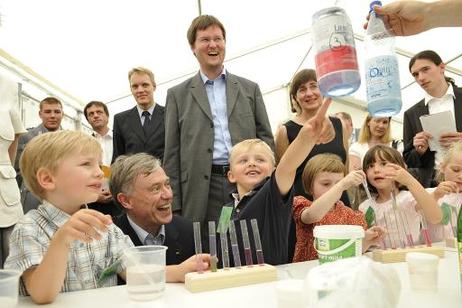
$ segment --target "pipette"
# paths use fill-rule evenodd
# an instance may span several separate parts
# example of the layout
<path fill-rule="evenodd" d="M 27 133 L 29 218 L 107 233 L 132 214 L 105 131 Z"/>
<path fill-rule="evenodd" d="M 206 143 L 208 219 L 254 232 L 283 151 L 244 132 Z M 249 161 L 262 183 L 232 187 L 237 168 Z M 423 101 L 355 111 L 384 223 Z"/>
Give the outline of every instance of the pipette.
<path fill-rule="evenodd" d="M 232 251 L 233 255 L 234 265 L 236 267 L 241 267 L 241 262 L 240 258 L 238 245 L 234 221 L 230 221 L 229 228 L 231 243 Z"/>
<path fill-rule="evenodd" d="M 219 232 L 221 246 L 222 258 L 223 269 L 229 269 L 230 266 L 229 261 L 229 253 L 227 235 L 227 231 L 224 232 L 220 233 Z"/>
<path fill-rule="evenodd" d="M 384 218 L 385 224 L 387 228 L 388 232 L 388 237 L 390 241 L 390 245 L 392 249 L 396 249 L 397 247 L 395 240 L 395 239 L 393 236 L 394 232 L 392 232 L 392 228 L 389 227 L 392 226 L 392 220 L 390 217 L 390 210 L 384 212 Z"/>
<path fill-rule="evenodd" d="M 399 240 L 401 248 L 405 248 L 406 246 L 407 233 L 406 232 L 404 222 L 403 224 L 402 220 L 400 225 L 400 216 L 397 204 L 394 187 L 395 183 L 393 181 L 392 186 L 391 196 L 392 204 L 392 208 L 393 214 L 395 218 L 396 228 L 397 226 Z"/>
<path fill-rule="evenodd" d="M 370 227 L 374 225 L 377 225 L 376 217 L 373 205 L 375 205 L 375 201 L 372 197 L 368 188 L 367 180 L 365 178 L 362 183 L 364 189 L 366 193 L 368 199 L 370 203 L 370 206 L 366 212 L 366 215 L 365 215 L 367 218 L 367 213 L 370 212 L 372 217 L 372 222 L 370 226 L 367 227 Z M 387 247 L 384 237 L 383 239 L 381 240 L 383 248 L 386 249 Z M 386 222 L 385 220 L 385 224 L 386 226 Z"/>
<path fill-rule="evenodd" d="M 248 266 L 252 266 L 253 264 L 252 256 L 249 238 L 248 234 L 247 225 L 245 220 L 240 220 L 241 231 L 243 240 L 244 247 L 244 251 L 246 264 Z"/>
<path fill-rule="evenodd" d="M 217 257 L 216 238 L 216 234 L 215 221 L 210 221 L 208 222 L 209 236 L 209 240 L 210 260 L 210 268 L 212 272 L 216 272 L 217 270 L 217 263 L 218 259 Z"/>
<path fill-rule="evenodd" d="M 200 222 L 194 222 L 193 224 L 194 238 L 195 245 L 196 261 L 196 269 L 198 273 L 203 273 L 203 265 L 201 257 L 202 251 L 201 233 L 200 230 Z"/>
<path fill-rule="evenodd" d="M 254 237 L 255 246 L 257 259 L 258 264 L 263 265 L 264 263 L 264 257 L 263 253 L 262 248 L 259 231 L 258 224 L 256 219 L 251 219 L 252 232 Z"/>

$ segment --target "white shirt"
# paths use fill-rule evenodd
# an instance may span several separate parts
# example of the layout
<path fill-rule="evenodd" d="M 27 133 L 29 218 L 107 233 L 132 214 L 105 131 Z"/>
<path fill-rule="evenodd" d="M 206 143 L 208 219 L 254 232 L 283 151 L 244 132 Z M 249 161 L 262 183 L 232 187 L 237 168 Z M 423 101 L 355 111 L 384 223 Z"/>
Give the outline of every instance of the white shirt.
<path fill-rule="evenodd" d="M 103 151 L 102 159 L 103 165 L 108 166 L 112 165 L 111 164 L 113 152 L 113 138 L 111 130 L 110 130 L 103 136 L 101 135 L 95 131 L 93 132 L 93 136 L 94 136 L 101 146 Z"/>
<path fill-rule="evenodd" d="M 425 105 L 428 105 L 429 114 L 441 113 L 439 112 L 449 111 L 453 114 L 454 122 L 454 126 L 456 126 L 455 120 L 454 99 L 455 97 L 453 87 L 450 82 L 448 88 L 444 95 L 440 98 L 433 97 L 426 92 L 425 99 Z M 441 151 L 437 151 L 435 154 L 435 168 L 437 168 L 442 161 L 443 157 L 444 157 L 445 153 L 441 153 Z"/>

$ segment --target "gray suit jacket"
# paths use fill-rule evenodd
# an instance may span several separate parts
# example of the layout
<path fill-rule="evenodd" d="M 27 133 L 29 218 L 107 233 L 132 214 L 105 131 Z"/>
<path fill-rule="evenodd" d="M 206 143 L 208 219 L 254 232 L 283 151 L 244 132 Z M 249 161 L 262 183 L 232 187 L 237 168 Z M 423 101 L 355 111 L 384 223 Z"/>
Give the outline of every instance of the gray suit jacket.
<path fill-rule="evenodd" d="M 194 221 L 203 221 L 206 217 L 213 152 L 214 130 L 211 110 L 204 85 L 199 72 L 197 75 L 168 90 L 166 106 L 166 127 L 164 161 L 164 168 L 171 181 L 174 197 L 173 210 L 182 210 L 182 215 Z M 229 131 L 233 145 L 243 140 L 253 138 L 260 138 L 270 145 L 274 149 L 273 137 L 261 92 L 257 84 L 246 79 L 227 73 L 226 80 L 226 90 Z"/>
<path fill-rule="evenodd" d="M 20 136 L 18 143 L 18 147 L 16 159 L 15 163 L 15 167 L 17 174 L 16 179 L 20 188 L 21 192 L 21 202 L 23 206 L 24 213 L 26 213 L 32 209 L 36 209 L 40 203 L 40 202 L 27 188 L 23 182 L 22 177 L 19 166 L 19 160 L 28 142 L 40 134 L 49 132 L 49 130 L 43 126 L 43 123 L 34 128 L 30 129 L 29 128 L 27 133 Z"/>

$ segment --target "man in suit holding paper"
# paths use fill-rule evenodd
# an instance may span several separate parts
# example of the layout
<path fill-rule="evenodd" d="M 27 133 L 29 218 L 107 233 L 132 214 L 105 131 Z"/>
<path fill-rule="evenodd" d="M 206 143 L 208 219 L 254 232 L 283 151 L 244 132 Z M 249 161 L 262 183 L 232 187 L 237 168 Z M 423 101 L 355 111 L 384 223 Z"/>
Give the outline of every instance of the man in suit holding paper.
<path fill-rule="evenodd" d="M 166 127 L 164 167 L 171 180 L 172 188 L 174 193 L 173 210 L 194 221 L 204 222 L 211 220 L 217 221 L 223 205 L 231 201 L 230 192 L 233 188 L 227 179 L 229 151 L 233 145 L 243 140 L 257 138 L 262 139 L 274 150 L 274 143 L 271 129 L 259 86 L 251 81 L 229 73 L 223 65 L 226 48 L 226 32 L 221 22 L 215 17 L 208 15 L 201 15 L 193 20 L 187 34 L 189 44 L 192 52 L 199 62 L 200 70 L 195 76 L 168 90 L 166 106 Z"/>
<path fill-rule="evenodd" d="M 419 179 L 422 184 L 426 187 L 434 186 L 435 170 L 440 162 L 444 153 L 443 151 L 430 151 L 428 142 L 430 138 L 437 138 L 438 142 L 442 149 L 447 149 L 455 142 L 462 140 L 462 88 L 456 87 L 453 79 L 444 76 L 445 66 L 440 56 L 435 52 L 430 50 L 426 50 L 416 54 L 410 61 L 409 65 L 409 69 L 416 81 L 426 92 L 425 98 L 407 110 L 404 114 L 403 132 L 404 144 L 403 156 L 408 167 L 418 171 Z M 439 113 L 444 111 L 449 111 L 454 115 L 456 131 L 443 133 L 439 136 L 433 136 L 428 132 L 423 131 L 420 119 L 420 116 Z"/>

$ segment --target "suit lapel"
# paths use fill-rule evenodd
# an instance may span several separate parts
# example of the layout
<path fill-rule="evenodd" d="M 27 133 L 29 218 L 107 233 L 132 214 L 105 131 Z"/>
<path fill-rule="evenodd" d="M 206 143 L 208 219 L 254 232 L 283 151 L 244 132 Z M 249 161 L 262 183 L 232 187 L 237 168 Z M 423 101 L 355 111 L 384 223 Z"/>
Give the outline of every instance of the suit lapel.
<path fill-rule="evenodd" d="M 455 119 L 456 123 L 456 128 L 458 132 L 462 132 L 462 88 L 457 88 L 454 86 L 453 88 L 455 97 L 454 102 Z"/>
<path fill-rule="evenodd" d="M 236 104 L 239 90 L 238 87 L 238 82 L 234 76 L 234 75 L 227 73 L 226 80 L 226 87 L 227 107 L 227 111 L 228 119 L 229 119 Z"/>
<path fill-rule="evenodd" d="M 135 246 L 142 246 L 143 244 L 140 240 L 137 234 L 131 226 L 129 222 L 126 214 L 124 214 L 120 219 L 120 226 L 122 230 L 125 234 L 129 236 Z"/>
<path fill-rule="evenodd" d="M 200 75 L 200 73 L 199 73 L 192 79 L 191 86 L 191 92 L 194 99 L 202 110 L 209 118 L 211 120 L 213 120 L 210 106 L 204 85 Z"/>
<path fill-rule="evenodd" d="M 149 127 L 149 136 L 145 136 L 147 140 L 153 136 L 159 137 L 153 133 L 158 129 L 163 122 L 162 119 L 163 115 L 164 115 L 162 111 L 161 110 L 160 106 L 156 106 L 153 111 L 153 113 L 151 117 L 151 121 Z"/>
<path fill-rule="evenodd" d="M 168 263 L 175 264 L 177 263 L 178 256 L 182 255 L 181 249 L 178 244 L 179 233 L 174 223 L 175 218 L 173 217 L 172 221 L 169 224 L 165 225 L 165 236 L 166 234 L 164 245 L 168 247 L 167 253 L 167 257 L 166 258 Z"/>
<path fill-rule="evenodd" d="M 416 119 L 418 131 L 423 131 L 420 119 L 420 116 L 424 115 L 428 115 L 429 113 L 428 105 L 425 105 L 425 101 L 423 98 L 418 104 L 416 110 Z"/>
<path fill-rule="evenodd" d="M 144 142 L 146 140 L 143 129 L 141 125 L 141 123 L 138 111 L 136 107 L 134 107 L 130 112 L 127 119 L 128 125 L 129 123 L 128 127 L 134 130 L 135 134 Z"/>

